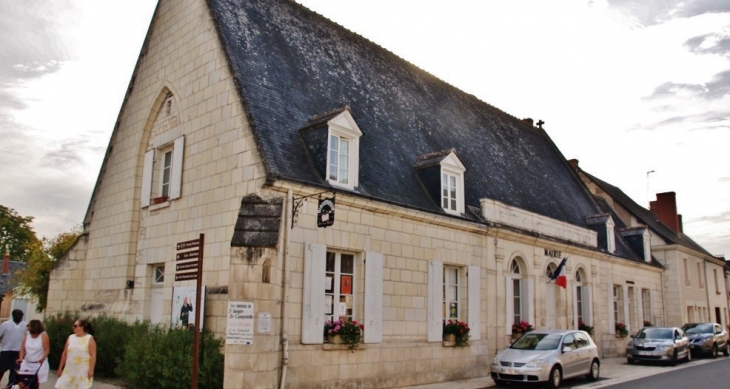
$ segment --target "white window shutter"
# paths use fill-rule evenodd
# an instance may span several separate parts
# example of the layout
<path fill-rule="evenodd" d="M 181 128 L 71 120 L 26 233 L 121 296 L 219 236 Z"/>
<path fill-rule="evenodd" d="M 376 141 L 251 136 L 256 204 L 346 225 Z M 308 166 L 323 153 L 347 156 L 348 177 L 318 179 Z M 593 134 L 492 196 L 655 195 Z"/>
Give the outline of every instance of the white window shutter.
<path fill-rule="evenodd" d="M 365 328 L 364 335 L 364 343 L 382 343 L 383 317 L 383 253 L 367 251 L 365 259 L 365 281 L 364 290 L 365 294 L 364 299 L 364 323 Z"/>
<path fill-rule="evenodd" d="M 443 341 L 443 335 L 442 331 L 443 323 L 442 311 L 443 297 L 443 263 L 438 261 L 432 261 L 429 263 L 428 284 L 428 310 L 427 315 L 428 319 L 427 328 L 427 340 L 431 342 Z"/>
<path fill-rule="evenodd" d="M 506 334 L 512 334 L 512 326 L 514 323 L 514 305 L 513 282 L 513 277 L 506 277 L 505 289 L 506 307 L 505 311 L 506 315 L 506 320 L 505 324 L 506 328 Z"/>
<path fill-rule="evenodd" d="M 470 339 L 475 340 L 480 340 L 480 329 L 481 307 L 480 294 L 481 268 L 478 266 L 468 266 L 468 324 L 470 328 Z"/>
<path fill-rule="evenodd" d="M 174 140 L 172 168 L 170 180 L 170 199 L 176 199 L 181 197 L 181 190 L 184 150 L 184 135 Z"/>
<path fill-rule="evenodd" d="M 584 312 L 583 310 L 584 323 L 589 326 L 593 326 L 592 313 L 593 306 L 592 303 L 592 290 L 590 285 L 584 285 L 582 289 L 583 296 L 582 296 L 584 304 Z"/>
<path fill-rule="evenodd" d="M 630 333 L 632 331 L 631 327 L 630 318 L 630 311 L 629 313 L 630 307 L 629 303 L 628 286 L 623 284 L 622 296 L 624 317 L 623 319 L 626 326 Z"/>
<path fill-rule="evenodd" d="M 652 290 L 648 288 L 648 298 L 649 306 L 647 310 L 649 314 L 649 318 L 645 319 L 651 322 L 652 324 L 657 325 L 656 319 L 655 321 L 653 317 L 654 312 L 653 314 Z"/>
<path fill-rule="evenodd" d="M 302 329 L 301 342 L 304 344 L 323 344 L 323 335 L 325 312 L 325 298 L 326 246 L 318 243 L 305 243 L 304 258 L 304 266 L 302 320 Z"/>
<path fill-rule="evenodd" d="M 145 207 L 150 205 L 151 196 L 152 180 L 152 176 L 154 161 L 154 157 L 155 149 L 146 152 L 144 158 L 143 172 L 142 177 L 141 200 L 141 206 Z"/>
<path fill-rule="evenodd" d="M 535 298 L 534 293 L 534 280 L 530 278 L 526 279 L 523 279 L 521 284 L 523 285 L 523 293 L 522 302 L 523 316 L 524 320 L 528 321 L 534 327 L 536 326 L 535 319 L 535 311 L 534 302 Z"/>
<path fill-rule="evenodd" d="M 572 296 L 573 302 L 572 306 L 573 310 L 573 328 L 578 329 L 578 297 L 577 290 L 578 286 L 576 285 L 572 285 Z"/>
<path fill-rule="evenodd" d="M 614 302 L 613 297 L 613 286 L 610 282 L 607 286 L 608 306 L 609 307 L 608 314 L 608 334 L 615 334 L 615 324 L 616 320 L 613 302 Z"/>
<path fill-rule="evenodd" d="M 638 323 L 638 327 L 637 329 L 643 328 L 643 321 L 645 320 L 643 316 L 643 289 L 639 288 L 638 289 L 639 292 L 635 294 L 636 298 L 637 313 Z"/>

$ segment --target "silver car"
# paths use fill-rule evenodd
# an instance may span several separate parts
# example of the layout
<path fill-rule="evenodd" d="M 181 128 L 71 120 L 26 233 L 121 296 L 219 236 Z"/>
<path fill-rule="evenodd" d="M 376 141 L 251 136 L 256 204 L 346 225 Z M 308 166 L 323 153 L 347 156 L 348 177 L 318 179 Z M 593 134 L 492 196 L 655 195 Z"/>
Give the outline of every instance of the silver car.
<path fill-rule="evenodd" d="M 595 343 L 586 332 L 575 330 L 541 330 L 526 333 L 508 348 L 498 353 L 493 359 L 490 369 L 492 378 L 497 385 L 503 385 L 509 382 L 532 382 L 547 381 L 548 385 L 553 388 L 559 387 L 563 379 L 584 375 L 590 380 L 598 380 L 600 371 L 600 361 Z"/>
<path fill-rule="evenodd" d="M 709 355 L 714 358 L 717 357 L 719 351 L 722 351 L 725 356 L 730 356 L 730 343 L 728 340 L 728 333 L 718 323 L 687 323 L 682 328 L 690 342 L 690 349 L 693 354 L 702 354 Z"/>
<path fill-rule="evenodd" d="M 641 361 L 652 361 L 667 362 L 672 365 L 676 365 L 678 359 L 685 359 L 688 363 L 691 359 L 691 354 L 689 344 L 689 340 L 681 329 L 676 327 L 645 327 L 639 331 L 636 335 L 631 335 L 632 340 L 627 345 L 627 360 L 629 364 L 635 363 Z"/>

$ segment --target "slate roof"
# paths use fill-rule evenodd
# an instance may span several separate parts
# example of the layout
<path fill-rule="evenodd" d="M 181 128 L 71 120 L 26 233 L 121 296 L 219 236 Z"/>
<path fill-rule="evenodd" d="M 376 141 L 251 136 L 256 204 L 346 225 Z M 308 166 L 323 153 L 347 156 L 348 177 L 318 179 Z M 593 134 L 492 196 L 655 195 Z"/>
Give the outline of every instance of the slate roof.
<path fill-rule="evenodd" d="M 252 1 L 230 0 L 208 0 L 208 4 L 257 140 L 268 178 L 294 181 L 329 188 L 327 181 L 314 169 L 298 130 L 309 125 L 310 118 L 348 105 L 363 134 L 360 140 L 360 170 L 358 194 L 413 208 L 442 213 L 441 208 L 425 193 L 413 166 L 421 155 L 454 148 L 465 167 L 465 200 L 467 206 L 479 206 L 479 198 L 488 198 L 579 226 L 586 226 L 585 216 L 599 212 L 591 196 L 544 131 L 528 125 L 513 117 L 444 82 L 358 35 L 291 1 L 271 0 Z"/>
<path fill-rule="evenodd" d="M 619 188 L 607 183 L 588 173 L 581 169 L 581 172 L 584 174 L 605 192 L 630 212 L 642 223 L 646 225 L 655 233 L 661 237 L 666 241 L 675 244 L 682 245 L 709 256 L 713 256 L 710 253 L 683 233 L 679 233 L 674 231 L 660 220 L 653 212 L 641 206 L 634 201 Z M 613 220 L 617 220 L 616 215 Z"/>
<path fill-rule="evenodd" d="M 610 214 L 614 222 L 615 240 L 615 255 L 629 259 L 636 262 L 645 263 L 643 256 L 633 251 L 621 232 L 628 227 L 604 199 L 599 197 L 594 198 L 604 214 Z M 651 261 L 651 265 L 663 268 L 660 262 L 652 255 Z"/>

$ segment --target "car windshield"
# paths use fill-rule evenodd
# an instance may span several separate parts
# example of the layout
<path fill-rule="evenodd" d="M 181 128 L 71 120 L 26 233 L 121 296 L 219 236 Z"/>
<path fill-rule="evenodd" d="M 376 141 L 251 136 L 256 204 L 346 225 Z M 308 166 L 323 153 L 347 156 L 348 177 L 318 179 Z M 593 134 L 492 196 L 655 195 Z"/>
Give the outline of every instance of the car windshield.
<path fill-rule="evenodd" d="M 713 324 L 687 324 L 681 328 L 688 334 L 713 334 Z"/>
<path fill-rule="evenodd" d="M 557 334 L 541 334 L 527 333 L 510 346 L 511 349 L 526 350 L 550 350 L 557 349 L 560 344 L 561 335 Z"/>
<path fill-rule="evenodd" d="M 670 328 L 644 328 L 637 334 L 636 338 L 641 339 L 673 339 L 673 330 Z"/>

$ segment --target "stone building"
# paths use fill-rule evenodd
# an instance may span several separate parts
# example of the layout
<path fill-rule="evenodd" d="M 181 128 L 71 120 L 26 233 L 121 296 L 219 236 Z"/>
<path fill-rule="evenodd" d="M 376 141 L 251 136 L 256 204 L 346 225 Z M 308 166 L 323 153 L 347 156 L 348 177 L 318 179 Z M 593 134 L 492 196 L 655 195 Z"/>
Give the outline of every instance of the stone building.
<path fill-rule="evenodd" d="M 205 286 L 204 326 L 222 337 L 226 335 L 229 303 L 244 302 L 253 307 L 254 329 L 249 343 L 225 345 L 225 388 L 307 388 L 355 385 L 385 388 L 446 381 L 485 375 L 493 354 L 509 344 L 513 323 L 526 320 L 538 328 L 577 328 L 579 320 L 594 327 L 594 338 L 604 356 L 621 355 L 626 339 L 615 336 L 616 322 L 638 323 L 637 317 L 664 322 L 663 265 L 657 260 L 645 229 L 620 232 L 621 219 L 582 182 L 544 130 L 528 120 L 520 120 L 453 87 L 369 41 L 290 1 L 161 0 L 158 4 L 113 132 L 84 222 L 84 235 L 51 274 L 48 312 L 73 311 L 168 323 L 175 320 L 173 290 L 195 284 L 194 280 L 175 281 L 177 244 L 205 234 L 202 281 Z M 355 353 L 326 342 L 322 333 L 326 319 L 353 319 L 365 325 L 363 345 Z M 467 322 L 471 328 L 469 347 L 457 348 L 442 342 L 442 323 L 448 318 Z M 562 258 L 566 258 L 567 289 L 548 282 Z"/>
<path fill-rule="evenodd" d="M 618 188 L 580 169 L 577 160 L 570 160 L 571 163 L 594 195 L 602 198 L 625 226 L 621 234 L 633 234 L 637 231 L 644 231 L 651 243 L 652 254 L 664 267 L 662 284 L 665 302 L 663 315 L 666 325 L 680 326 L 684 323 L 710 321 L 728 326 L 728 292 L 725 276 L 725 260 L 712 255 L 683 232 L 681 215 L 677 213 L 676 194 L 672 192 L 658 193 L 655 200 L 650 203 L 650 209 L 644 208 L 637 204 Z M 653 323 L 659 321 L 652 318 Z"/>

